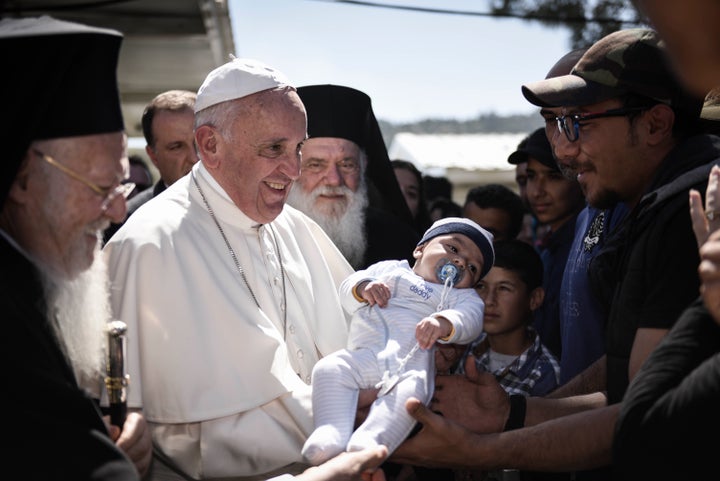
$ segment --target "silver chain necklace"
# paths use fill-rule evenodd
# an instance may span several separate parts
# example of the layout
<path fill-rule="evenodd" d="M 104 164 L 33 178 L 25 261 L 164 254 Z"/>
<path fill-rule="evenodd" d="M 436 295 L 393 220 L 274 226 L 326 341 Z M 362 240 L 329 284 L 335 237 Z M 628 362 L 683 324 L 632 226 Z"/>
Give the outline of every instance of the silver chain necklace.
<path fill-rule="evenodd" d="M 195 185 L 202 199 L 204 204 L 220 233 L 237 270 L 240 274 L 258 309 L 262 309 L 246 277 L 244 270 L 240 264 L 238 259 L 228 239 L 208 202 L 204 193 L 197 180 L 194 172 L 192 172 L 192 177 Z M 271 232 L 280 267 L 282 283 L 282 289 L 283 301 L 280 307 L 283 315 L 283 337 L 286 338 L 287 320 L 287 303 L 286 288 L 285 273 L 280 252 L 279 247 L 274 229 L 271 224 L 267 224 Z"/>

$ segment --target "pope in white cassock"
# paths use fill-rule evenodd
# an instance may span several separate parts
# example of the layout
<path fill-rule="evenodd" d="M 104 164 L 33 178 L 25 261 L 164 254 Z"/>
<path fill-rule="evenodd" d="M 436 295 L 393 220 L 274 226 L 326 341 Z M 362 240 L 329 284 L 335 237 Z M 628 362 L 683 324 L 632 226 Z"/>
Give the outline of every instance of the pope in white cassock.
<path fill-rule="evenodd" d="M 306 468 L 300 451 L 313 427 L 309 385 L 312 368 L 321 357 L 345 346 L 349 321 L 339 303 L 338 286 L 353 270 L 316 222 L 284 203 L 291 186 L 300 174 L 300 148 L 306 136 L 306 113 L 295 89 L 281 73 L 253 59 L 235 59 L 211 72 L 197 93 L 195 136 L 200 159 L 191 172 L 135 212 L 103 248 L 109 265 L 114 316 L 128 324 L 129 408 L 142 408 L 166 463 L 155 461 L 152 479 L 181 479 L 174 469 L 194 478 L 264 479 L 279 473 L 297 473 Z"/>

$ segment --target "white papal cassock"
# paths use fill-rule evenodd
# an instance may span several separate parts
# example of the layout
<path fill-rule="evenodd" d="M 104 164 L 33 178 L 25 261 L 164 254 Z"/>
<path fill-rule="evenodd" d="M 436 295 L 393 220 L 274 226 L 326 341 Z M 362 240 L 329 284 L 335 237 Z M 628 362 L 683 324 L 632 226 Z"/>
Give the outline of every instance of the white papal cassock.
<path fill-rule="evenodd" d="M 129 408 L 142 408 L 158 446 L 190 476 L 198 478 L 250 476 L 301 469 L 290 464 L 302 462 L 301 447 L 313 427 L 309 385 L 312 368 L 319 358 L 345 346 L 349 321 L 340 304 L 336 290 L 343 279 L 354 271 L 316 222 L 289 206 L 269 225 L 259 226 L 240 211 L 199 162 L 193 171 L 136 211 L 103 249 L 109 265 L 113 314 L 128 325 Z M 194 174 L 257 298 L 257 306 L 193 180 Z M 287 321 L 283 321 L 283 276 L 287 300 Z"/>

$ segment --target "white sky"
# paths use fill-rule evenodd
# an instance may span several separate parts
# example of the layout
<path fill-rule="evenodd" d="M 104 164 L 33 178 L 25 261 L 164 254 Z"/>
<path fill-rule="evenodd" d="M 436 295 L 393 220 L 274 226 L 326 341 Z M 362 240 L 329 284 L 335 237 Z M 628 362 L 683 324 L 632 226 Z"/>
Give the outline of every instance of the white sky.
<path fill-rule="evenodd" d="M 298 86 L 329 83 L 348 86 L 365 92 L 371 97 L 377 118 L 396 123 L 411 122 L 430 118 L 467 120 L 490 111 L 500 115 L 525 114 L 537 111 L 520 93 L 522 83 L 542 79 L 553 64 L 570 49 L 570 31 L 564 28 L 550 29 L 537 23 L 519 20 L 405 11 L 312 0 L 228 0 L 233 25 L 237 56 L 256 58 L 282 71 Z M 484 12 L 489 8 L 484 0 L 375 0 L 379 3 Z"/>

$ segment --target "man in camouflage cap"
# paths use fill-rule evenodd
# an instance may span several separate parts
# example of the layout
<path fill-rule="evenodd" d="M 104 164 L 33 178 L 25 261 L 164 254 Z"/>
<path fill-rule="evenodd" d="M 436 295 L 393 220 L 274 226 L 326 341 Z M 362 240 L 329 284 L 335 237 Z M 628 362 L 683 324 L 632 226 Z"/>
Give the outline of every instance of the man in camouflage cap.
<path fill-rule="evenodd" d="M 718 154 L 711 138 L 693 135 L 698 129 L 702 99 L 687 92 L 678 80 L 670 64 L 663 44 L 656 32 L 645 29 L 629 29 L 608 35 L 589 48 L 569 74 L 523 85 L 523 94 L 531 103 L 556 111 L 557 130 L 551 138 L 556 157 L 564 172 L 578 179 L 590 206 L 606 209 L 622 203 L 632 212 L 625 223 L 634 231 L 632 244 L 627 243 L 626 229 L 617 230 L 605 249 L 622 248 L 628 254 L 620 265 L 610 265 L 611 260 L 601 254 L 590 270 L 590 277 L 606 305 L 610 305 L 607 327 L 607 383 L 598 380 L 612 402 L 619 401 L 639 365 L 673 323 L 683 308 L 697 295 L 698 279 L 696 269 L 698 262 L 693 235 L 688 227 L 687 191 L 691 186 L 703 190 L 709 167 Z M 653 287 L 647 285 L 644 279 L 654 279 Z M 699 173 L 684 175 L 699 166 Z M 678 253 L 677 245 L 689 246 Z M 657 190 L 662 187 L 664 195 L 658 196 Z M 652 242 L 662 237 L 664 242 Z"/>
<path fill-rule="evenodd" d="M 554 393 L 553 399 L 504 397 L 493 381 L 483 378 L 480 385 L 464 380 L 444 381 L 429 408 L 409 401 L 408 408 L 425 429 L 397 450 L 393 459 L 412 463 L 431 458 L 438 464 L 482 469 L 511 468 L 545 471 L 567 471 L 611 465 L 614 428 L 627 386 L 647 357 L 683 311 L 698 295 L 699 283 L 697 272 L 699 260 L 688 207 L 688 189 L 704 192 L 710 167 L 720 159 L 720 139 L 696 133 L 703 100 L 687 93 L 675 77 L 659 37 L 653 30 L 633 29 L 613 33 L 593 44 L 575 65 L 570 74 L 526 84 L 522 90 L 527 100 L 556 115 L 557 129 L 550 140 L 563 172 L 576 178 L 592 207 L 605 208 L 623 203 L 631 211 L 620 226 L 614 230 L 592 262 L 589 274 L 602 305 L 607 306 L 606 355 Z M 478 433 L 493 430 L 513 431 L 485 437 L 450 426 L 432 410 Z M 468 448 L 429 452 L 442 441 Z"/>

